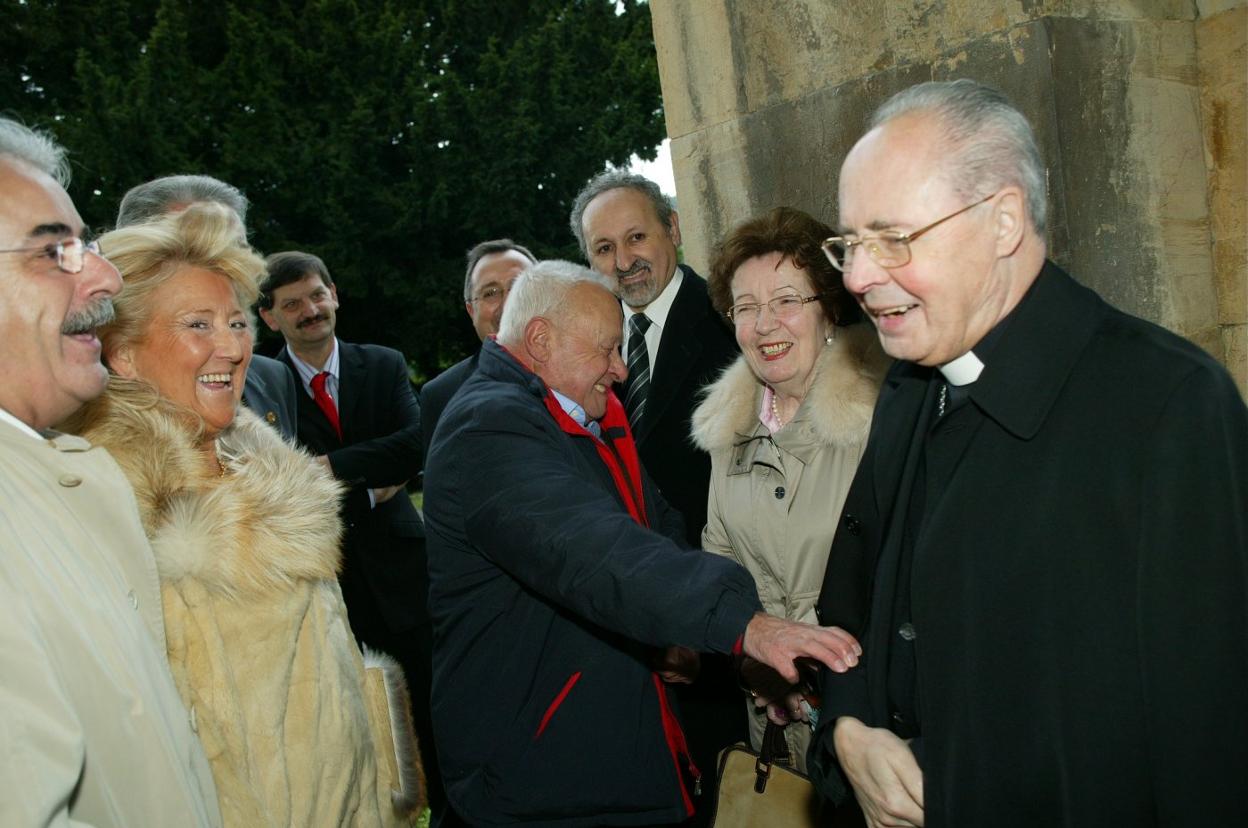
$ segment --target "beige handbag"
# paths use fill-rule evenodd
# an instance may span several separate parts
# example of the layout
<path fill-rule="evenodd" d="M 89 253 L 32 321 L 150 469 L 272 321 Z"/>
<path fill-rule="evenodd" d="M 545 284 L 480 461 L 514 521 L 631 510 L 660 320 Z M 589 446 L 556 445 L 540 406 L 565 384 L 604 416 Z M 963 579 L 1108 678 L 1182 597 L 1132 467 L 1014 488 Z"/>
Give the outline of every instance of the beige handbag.
<path fill-rule="evenodd" d="M 808 777 L 793 768 L 793 763 L 783 736 L 783 728 L 768 722 L 762 742 L 762 751 L 756 753 L 746 744 L 737 744 L 724 749 L 720 754 L 718 770 L 718 792 L 711 824 L 716 828 L 816 828 L 822 824 L 822 801 Z"/>

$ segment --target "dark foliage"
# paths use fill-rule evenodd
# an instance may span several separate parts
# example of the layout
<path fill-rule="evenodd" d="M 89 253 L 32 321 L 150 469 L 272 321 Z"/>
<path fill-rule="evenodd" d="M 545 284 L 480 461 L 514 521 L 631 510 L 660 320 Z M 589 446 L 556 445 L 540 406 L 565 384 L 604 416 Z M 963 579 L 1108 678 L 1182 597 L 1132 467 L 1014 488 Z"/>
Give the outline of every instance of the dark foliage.
<path fill-rule="evenodd" d="M 49 129 L 72 151 L 75 178 L 70 192 L 90 227 L 110 228 L 120 196 L 132 185 L 160 175 L 200 171 L 243 188 L 253 204 L 249 219 L 252 241 L 263 253 L 298 247 L 323 256 L 340 287 L 342 338 L 397 346 L 407 354 L 418 378 L 430 376 L 477 346 L 462 306 L 463 253 L 481 239 L 510 235 L 546 257 L 578 258 L 566 222 L 571 200 L 581 185 L 608 163 L 621 165 L 635 152 L 649 157 L 662 137 L 661 105 L 648 6 L 633 0 L 515 0 L 310 0 L 306 2 L 199 2 L 183 0 L 0 0 L 0 111 Z"/>

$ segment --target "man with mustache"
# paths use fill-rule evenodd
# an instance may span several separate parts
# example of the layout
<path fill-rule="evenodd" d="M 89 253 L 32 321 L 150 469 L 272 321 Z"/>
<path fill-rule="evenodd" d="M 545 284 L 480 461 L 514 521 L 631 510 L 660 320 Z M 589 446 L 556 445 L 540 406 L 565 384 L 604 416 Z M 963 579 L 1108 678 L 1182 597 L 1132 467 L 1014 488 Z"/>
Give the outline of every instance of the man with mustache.
<path fill-rule="evenodd" d="M 615 390 L 625 406 L 641 460 L 665 499 L 684 517 L 686 539 L 690 547 L 700 547 L 702 531 L 706 523 L 711 460 L 690 440 L 690 418 L 700 393 L 739 352 L 732 332 L 711 305 L 704 279 L 687 265 L 678 264 L 679 217 L 657 185 L 642 176 L 611 170 L 592 179 L 576 197 L 570 217 L 571 228 L 590 267 L 610 279 L 624 307 L 623 347 L 629 376 Z M 693 685 L 682 685 L 678 692 L 695 760 L 712 768 L 719 749 L 747 737 L 735 681 L 722 657 L 704 659 L 703 674 Z"/>
<path fill-rule="evenodd" d="M 259 315 L 272 330 L 280 332 L 287 343 L 277 358 L 293 369 L 304 392 L 298 394 L 298 440 L 350 488 L 342 508 L 344 522 L 342 588 L 352 629 L 358 641 L 395 657 L 406 674 L 432 809 L 438 813 L 445 802 L 438 774 L 429 709 L 431 649 L 425 535 L 421 518 L 405 491 L 405 483 L 418 474 L 424 461 L 420 409 L 410 383 L 406 360 L 400 352 L 386 347 L 342 342 L 336 336 L 337 289 L 323 260 L 309 252 L 287 251 L 269 255 L 259 303 Z"/>
<path fill-rule="evenodd" d="M 94 329 L 112 319 L 111 299 L 123 287 L 117 271 L 83 237 L 84 225 L 64 188 L 70 173 L 64 150 L 47 137 L 0 117 L 0 336 L 6 347 L 0 367 L 0 746 L 0 825 L 219 825 L 221 818 L 209 766 L 168 668 L 156 566 L 125 477 L 106 451 L 51 429 L 105 389 L 107 377 Z"/>

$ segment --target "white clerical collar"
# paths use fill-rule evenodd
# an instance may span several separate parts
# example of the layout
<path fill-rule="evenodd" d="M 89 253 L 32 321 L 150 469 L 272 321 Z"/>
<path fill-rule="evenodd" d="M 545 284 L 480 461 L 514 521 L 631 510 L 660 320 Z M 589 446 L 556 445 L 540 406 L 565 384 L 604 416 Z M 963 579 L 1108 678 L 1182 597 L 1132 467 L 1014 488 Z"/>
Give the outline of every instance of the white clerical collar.
<path fill-rule="evenodd" d="M 985 366 L 983 362 L 977 357 L 973 351 L 969 351 L 938 368 L 949 384 L 956 387 L 968 385 L 976 381 L 980 376 Z"/>

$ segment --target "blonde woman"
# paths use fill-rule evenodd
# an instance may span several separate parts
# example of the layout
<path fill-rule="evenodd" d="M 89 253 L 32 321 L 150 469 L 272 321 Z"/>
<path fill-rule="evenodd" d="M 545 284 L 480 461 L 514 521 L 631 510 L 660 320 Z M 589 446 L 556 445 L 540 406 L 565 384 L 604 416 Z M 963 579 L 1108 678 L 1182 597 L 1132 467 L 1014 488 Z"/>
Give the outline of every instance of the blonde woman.
<path fill-rule="evenodd" d="M 109 376 L 108 392 L 86 409 L 79 427 L 94 442 L 108 448 L 129 479 L 157 559 L 169 658 L 175 680 L 210 760 L 226 826 L 321 826 L 393 824 L 400 819 L 390 800 L 394 781 L 389 718 L 404 719 L 366 701 L 364 664 L 352 636 L 336 578 L 339 561 L 338 484 L 305 453 L 285 443 L 275 431 L 240 405 L 253 337 L 247 309 L 255 299 L 264 261 L 245 245 L 238 220 L 229 209 L 215 204 L 199 204 L 157 221 L 114 231 L 101 238 L 101 248 L 122 273 L 124 288 L 115 301 L 116 321 L 100 331 Z"/>

